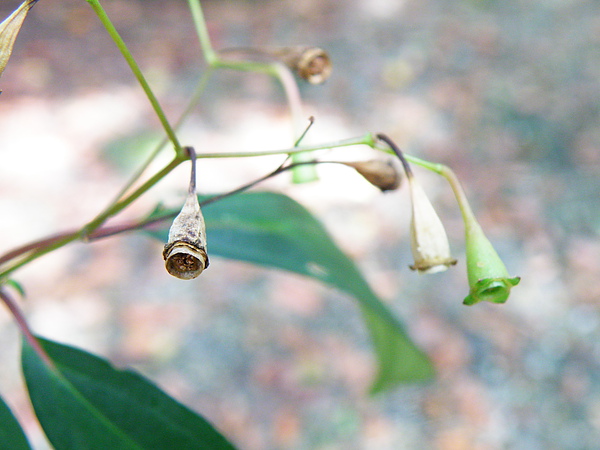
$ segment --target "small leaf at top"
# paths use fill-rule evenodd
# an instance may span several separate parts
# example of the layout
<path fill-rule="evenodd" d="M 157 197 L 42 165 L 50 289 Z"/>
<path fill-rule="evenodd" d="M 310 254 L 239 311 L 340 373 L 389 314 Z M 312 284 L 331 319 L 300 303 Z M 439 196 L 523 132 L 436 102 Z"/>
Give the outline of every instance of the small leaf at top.
<path fill-rule="evenodd" d="M 28 12 L 38 0 L 26 0 L 7 18 L 0 24 L 0 77 L 7 64 L 12 52 L 13 46 L 19 31 Z"/>

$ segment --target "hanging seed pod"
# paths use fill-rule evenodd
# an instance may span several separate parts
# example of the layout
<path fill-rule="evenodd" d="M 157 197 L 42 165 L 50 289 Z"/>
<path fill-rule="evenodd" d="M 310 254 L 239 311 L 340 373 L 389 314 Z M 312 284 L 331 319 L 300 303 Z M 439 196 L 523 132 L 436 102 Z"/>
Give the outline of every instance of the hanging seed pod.
<path fill-rule="evenodd" d="M 345 165 L 353 168 L 369 182 L 373 185 L 377 187 L 382 191 L 395 190 L 401 185 L 401 174 L 390 160 L 368 160 L 370 161 L 350 162 L 344 162 Z"/>
<path fill-rule="evenodd" d="M 284 48 L 273 51 L 273 55 L 284 63 L 294 71 L 302 78 L 313 84 L 321 84 L 331 75 L 332 65 L 328 54 L 323 50 L 317 47 L 284 47 Z"/>
<path fill-rule="evenodd" d="M 204 219 L 201 211 L 196 192 L 196 157 L 194 149 L 188 146 L 185 150 L 189 151 L 192 166 L 191 177 L 188 193 L 185 203 L 180 213 L 174 220 L 169 232 L 168 241 L 163 250 L 163 256 L 165 260 L 165 266 L 168 273 L 178 278 L 187 280 L 196 278 L 210 265 L 206 249 L 206 235 Z"/>

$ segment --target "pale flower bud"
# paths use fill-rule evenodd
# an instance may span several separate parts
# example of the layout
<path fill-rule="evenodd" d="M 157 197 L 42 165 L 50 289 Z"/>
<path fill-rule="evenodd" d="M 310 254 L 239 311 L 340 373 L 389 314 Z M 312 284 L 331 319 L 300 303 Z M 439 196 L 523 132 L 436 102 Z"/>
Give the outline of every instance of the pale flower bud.
<path fill-rule="evenodd" d="M 412 204 L 411 235 L 411 244 L 414 261 L 414 265 L 409 266 L 412 270 L 416 270 L 422 273 L 434 273 L 446 270 L 450 266 L 456 264 L 456 260 L 451 258 L 449 244 L 445 230 L 431 203 L 419 183 L 415 180 L 413 176 L 409 176 L 408 179 Z"/>

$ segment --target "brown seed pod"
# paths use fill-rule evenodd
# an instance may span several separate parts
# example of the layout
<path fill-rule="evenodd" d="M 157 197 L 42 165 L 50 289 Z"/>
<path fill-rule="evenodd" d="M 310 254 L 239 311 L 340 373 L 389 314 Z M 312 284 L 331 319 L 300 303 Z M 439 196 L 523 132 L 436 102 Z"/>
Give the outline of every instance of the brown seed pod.
<path fill-rule="evenodd" d="M 368 160 L 370 161 L 350 162 L 344 162 L 345 165 L 352 167 L 369 182 L 383 191 L 394 190 L 400 186 L 401 182 L 401 176 L 399 172 L 390 160 Z"/>
<path fill-rule="evenodd" d="M 191 158 L 192 166 L 192 175 L 186 201 L 179 215 L 175 218 L 169 231 L 168 241 L 163 250 L 163 256 L 165 260 L 165 266 L 168 273 L 178 278 L 187 280 L 196 278 L 210 265 L 206 249 L 206 235 L 205 224 L 196 193 L 195 182 L 195 153 L 192 148 L 187 148 Z"/>
<path fill-rule="evenodd" d="M 313 84 L 319 84 L 324 82 L 331 75 L 332 65 L 328 54 L 323 50 L 317 47 L 287 47 L 274 51 L 273 54 L 293 70 L 302 78 Z"/>
<path fill-rule="evenodd" d="M 209 265 L 207 253 L 204 248 L 200 248 L 180 240 L 169 247 L 165 246 L 163 254 L 165 261 L 165 267 L 169 274 L 181 279 L 193 279 L 200 275 L 205 268 Z"/>

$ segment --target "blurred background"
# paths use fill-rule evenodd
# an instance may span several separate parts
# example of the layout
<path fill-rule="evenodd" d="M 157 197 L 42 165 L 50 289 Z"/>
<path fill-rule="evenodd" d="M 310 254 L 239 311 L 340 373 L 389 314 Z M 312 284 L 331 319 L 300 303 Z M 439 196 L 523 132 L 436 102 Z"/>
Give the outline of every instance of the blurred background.
<path fill-rule="evenodd" d="M 311 210 L 326 226 L 336 241 L 357 263 L 377 293 L 386 299 L 433 361 L 439 377 L 428 385 L 407 385 L 373 398 L 366 394 L 375 369 L 368 339 L 353 298 L 298 276 L 213 257 L 209 271 L 191 283 L 168 277 L 161 258 L 162 244 L 142 235 L 124 235 L 88 245 L 77 243 L 38 260 L 14 274 L 28 293 L 23 305 L 36 333 L 104 355 L 117 365 L 136 368 L 182 402 L 204 415 L 242 449 L 593 449 L 600 443 L 600 88 L 600 16 L 593 0 L 550 1 L 422 0 L 202 1 L 215 48 L 308 44 L 328 50 L 335 70 L 324 86 L 301 85 L 307 115 L 317 118 L 306 143 L 330 142 L 373 132 L 386 132 L 408 153 L 453 167 L 464 184 L 478 218 L 512 274 L 523 276 L 506 305 L 461 305 L 468 291 L 464 260 L 463 226 L 453 196 L 442 179 L 415 169 L 447 227 L 457 267 L 440 275 L 420 276 L 410 271 L 409 206 L 406 189 L 383 194 L 343 167 L 322 167 L 319 182 L 293 186 L 286 174 L 259 187 L 287 193 Z M 0 85 L 0 253 L 52 233 L 81 226 L 112 200 L 160 135 L 159 124 L 129 70 L 84 0 L 41 1 L 30 11 Z M 225 71 L 214 74 L 198 107 L 181 131 L 181 141 L 203 153 L 288 148 L 293 140 L 289 114 L 280 88 L 266 76 Z M 108 0 L 103 3 L 171 118 L 179 116 L 205 68 L 185 0 Z M 0 391 L 26 427 L 37 450 L 46 448 L 27 402 L 18 367 L 18 331 L 6 310 L 0 308 Z M 262 158 L 253 160 L 201 162 L 198 183 L 202 192 L 222 192 L 273 170 L 282 158 Z M 189 167 L 179 168 L 113 223 L 147 214 L 159 202 L 175 207 L 183 201 Z M 329 155 L 348 159 L 373 157 L 371 150 L 357 148 Z M 5 0 L 0 5 L 4 19 L 21 2 Z"/>

